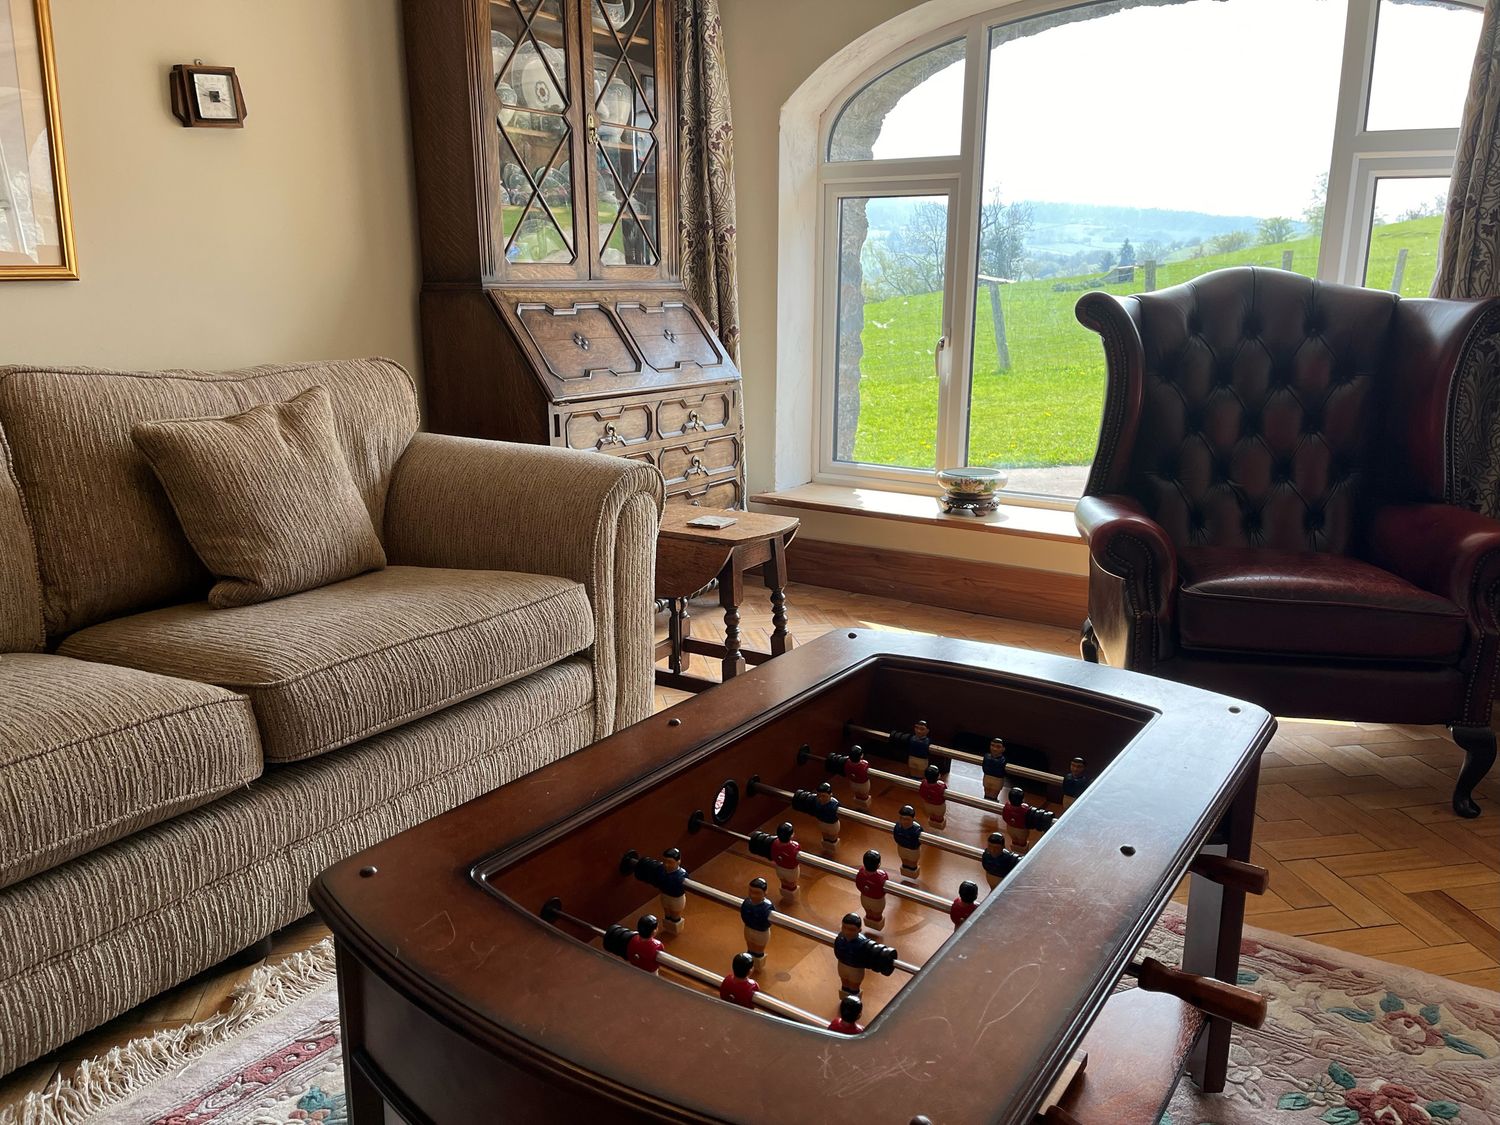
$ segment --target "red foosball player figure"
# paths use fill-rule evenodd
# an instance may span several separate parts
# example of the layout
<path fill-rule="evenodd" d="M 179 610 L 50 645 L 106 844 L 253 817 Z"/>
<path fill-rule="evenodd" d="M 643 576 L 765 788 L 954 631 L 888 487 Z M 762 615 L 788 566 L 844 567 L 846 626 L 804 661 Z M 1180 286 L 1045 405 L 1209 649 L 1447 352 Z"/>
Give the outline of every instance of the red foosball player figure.
<path fill-rule="evenodd" d="M 941 829 L 945 826 L 947 785 L 941 780 L 939 766 L 930 763 L 926 768 L 923 781 L 918 786 L 919 797 L 924 805 L 930 828 Z"/>
<path fill-rule="evenodd" d="M 747 949 L 757 965 L 762 962 L 768 945 L 771 928 L 771 917 L 775 909 L 767 896 L 768 883 L 764 878 L 756 877 L 749 882 L 748 895 L 742 902 L 740 909 Z"/>
<path fill-rule="evenodd" d="M 636 931 L 627 944 L 626 959 L 632 965 L 654 974 L 658 972 L 658 957 L 664 947 L 663 942 L 654 937 L 659 921 L 654 915 L 645 914 L 638 921 Z"/>
<path fill-rule="evenodd" d="M 753 964 L 753 958 L 748 952 L 736 954 L 733 959 L 730 974 L 725 976 L 721 982 L 720 989 L 721 999 L 734 1003 L 746 1008 L 754 1008 L 753 996 L 759 991 L 758 983 L 749 977 Z"/>
<path fill-rule="evenodd" d="M 828 1030 L 847 1035 L 862 1034 L 863 1026 L 857 1022 L 862 1014 L 862 999 L 857 993 L 842 998 L 840 1002 L 839 1014 L 828 1026 Z"/>
<path fill-rule="evenodd" d="M 970 880 L 966 880 L 960 883 L 958 895 L 952 902 L 950 910 L 950 917 L 956 929 L 973 914 L 977 907 L 978 884 Z"/>
<path fill-rule="evenodd" d="M 983 791 L 986 799 L 994 801 L 999 800 L 1006 778 L 1006 749 L 1003 739 L 997 737 L 991 739 L 981 761 Z"/>
<path fill-rule="evenodd" d="M 899 811 L 898 820 L 893 828 L 892 833 L 901 861 L 901 870 L 904 877 L 913 878 L 919 876 L 920 862 L 920 847 L 922 828 L 915 820 L 915 811 L 912 805 L 903 805 Z"/>
<path fill-rule="evenodd" d="M 662 929 L 669 934 L 679 934 L 685 925 L 683 914 L 686 903 L 686 883 L 689 873 L 681 864 L 680 850 L 672 846 L 663 852 L 663 862 L 658 884 L 664 917 Z"/>
<path fill-rule="evenodd" d="M 839 935 L 835 938 L 833 947 L 841 983 L 840 996 L 844 997 L 859 992 L 866 972 L 872 969 L 888 977 L 893 973 L 898 954 L 895 949 L 876 942 L 862 932 L 859 914 L 850 913 L 843 916 Z"/>
<path fill-rule="evenodd" d="M 868 806 L 871 792 L 871 784 L 869 774 L 870 764 L 861 745 L 855 745 L 850 748 L 849 753 L 843 764 L 843 774 L 850 782 L 855 801 L 862 806 Z"/>
<path fill-rule="evenodd" d="M 988 838 L 981 860 L 991 890 L 1020 862 L 1020 856 L 1005 848 L 1005 838 L 1000 832 L 993 832 Z"/>
<path fill-rule="evenodd" d="M 770 844 L 770 857 L 777 870 L 781 891 L 784 896 L 794 896 L 799 888 L 801 844 L 794 839 L 794 826 L 789 822 L 784 822 L 777 827 L 776 840 Z"/>
<path fill-rule="evenodd" d="M 1034 829 L 1043 833 L 1054 820 L 1053 814 L 1044 809 L 1031 806 L 1024 802 L 1024 791 L 1019 787 L 1013 787 L 1009 792 L 1007 802 L 1002 812 L 1002 816 L 1013 851 L 1024 853 L 1029 845 L 1030 830 Z"/>
<path fill-rule="evenodd" d="M 1068 774 L 1064 776 L 1062 781 L 1063 809 L 1066 810 L 1084 791 L 1092 780 L 1086 771 L 1086 764 L 1081 757 L 1073 757 L 1070 762 Z"/>
<path fill-rule="evenodd" d="M 862 861 L 862 867 L 856 874 L 854 881 L 860 895 L 860 900 L 865 912 L 865 925 L 877 931 L 883 929 L 884 923 L 883 913 L 887 896 L 886 885 L 889 878 L 888 873 L 879 867 L 882 859 L 880 852 L 872 849 L 865 852 Z"/>

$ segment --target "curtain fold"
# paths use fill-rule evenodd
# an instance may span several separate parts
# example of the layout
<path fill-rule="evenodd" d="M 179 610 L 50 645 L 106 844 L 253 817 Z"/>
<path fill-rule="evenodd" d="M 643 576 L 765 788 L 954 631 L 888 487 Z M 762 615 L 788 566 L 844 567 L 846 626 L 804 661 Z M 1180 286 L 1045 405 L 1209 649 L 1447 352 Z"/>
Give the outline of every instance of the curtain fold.
<path fill-rule="evenodd" d="M 1432 292 L 1433 297 L 1462 298 L 1500 295 L 1500 6 L 1492 1 L 1487 4 L 1465 107 L 1439 251 L 1438 269 Z"/>
<path fill-rule="evenodd" d="M 674 26 L 678 78 L 679 192 L 679 222 L 684 284 L 737 363 L 740 331 L 737 271 L 737 238 L 730 99 L 719 0 L 676 0 Z"/>

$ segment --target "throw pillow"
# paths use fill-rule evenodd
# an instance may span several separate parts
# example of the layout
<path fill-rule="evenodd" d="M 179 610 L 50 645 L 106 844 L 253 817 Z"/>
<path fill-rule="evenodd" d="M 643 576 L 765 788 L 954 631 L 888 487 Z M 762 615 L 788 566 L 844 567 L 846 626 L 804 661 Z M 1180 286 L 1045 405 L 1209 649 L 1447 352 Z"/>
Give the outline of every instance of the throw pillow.
<path fill-rule="evenodd" d="M 208 595 L 209 604 L 221 608 L 248 605 L 321 586 L 385 566 L 385 556 L 338 440 L 327 388 L 315 386 L 284 403 L 263 404 L 231 417 L 147 422 L 134 426 L 131 436 L 156 473 L 194 550 L 218 580 Z"/>

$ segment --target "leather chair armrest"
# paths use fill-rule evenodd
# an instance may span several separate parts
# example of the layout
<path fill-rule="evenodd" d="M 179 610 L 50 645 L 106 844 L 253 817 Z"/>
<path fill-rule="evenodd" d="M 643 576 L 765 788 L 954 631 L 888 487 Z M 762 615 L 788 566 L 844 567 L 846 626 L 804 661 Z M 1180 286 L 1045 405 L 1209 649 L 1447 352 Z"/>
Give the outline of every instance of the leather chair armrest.
<path fill-rule="evenodd" d="M 1076 509 L 1076 524 L 1088 543 L 1091 556 L 1100 568 L 1127 581 L 1138 601 L 1138 608 L 1157 615 L 1170 610 L 1177 583 L 1177 557 L 1175 547 L 1164 529 L 1148 515 L 1136 499 L 1117 495 L 1082 497 Z"/>
<path fill-rule="evenodd" d="M 1483 633 L 1500 634 L 1497 600 L 1500 596 L 1500 522 L 1465 509 L 1443 504 L 1388 505 L 1375 511 L 1368 530 L 1370 561 L 1429 592 L 1459 604 Z"/>

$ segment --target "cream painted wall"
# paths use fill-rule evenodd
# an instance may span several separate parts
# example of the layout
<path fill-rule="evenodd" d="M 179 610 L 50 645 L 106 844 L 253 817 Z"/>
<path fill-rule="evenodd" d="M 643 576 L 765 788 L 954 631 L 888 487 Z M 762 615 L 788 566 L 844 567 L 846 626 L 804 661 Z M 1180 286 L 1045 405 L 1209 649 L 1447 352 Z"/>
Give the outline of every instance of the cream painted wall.
<path fill-rule="evenodd" d="M 398 0 L 51 0 L 64 132 L 81 281 L 0 282 L 0 362 L 51 362 L 136 367 L 181 366 L 218 368 L 270 361 L 385 353 L 416 371 L 419 267 Z M 245 130 L 184 129 L 170 113 L 166 76 L 172 64 L 196 60 L 237 67 L 249 113 Z"/>

